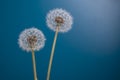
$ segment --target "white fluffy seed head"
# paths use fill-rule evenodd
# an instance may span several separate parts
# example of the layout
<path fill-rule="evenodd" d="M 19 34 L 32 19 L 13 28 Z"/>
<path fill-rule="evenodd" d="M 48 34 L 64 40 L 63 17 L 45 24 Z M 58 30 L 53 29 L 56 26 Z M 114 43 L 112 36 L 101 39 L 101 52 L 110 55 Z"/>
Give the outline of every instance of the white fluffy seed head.
<path fill-rule="evenodd" d="M 63 24 L 62 22 L 59 26 L 59 32 L 66 32 L 70 30 L 72 28 L 73 20 L 72 15 L 71 17 L 70 12 L 69 14 L 66 10 L 60 9 L 56 8 L 58 9 L 54 9 L 50 11 L 47 15 L 46 19 L 48 20 L 46 21 L 48 26 L 51 30 L 56 31 L 56 27 L 58 27 L 58 23 L 56 22 L 56 18 L 59 17 L 63 19 Z"/>
<path fill-rule="evenodd" d="M 19 36 L 18 42 L 20 47 L 24 50 L 28 52 L 32 50 L 33 48 L 34 51 L 38 51 L 42 48 L 43 48 L 45 44 L 45 39 L 46 41 L 44 34 L 41 32 L 43 31 L 41 31 L 36 28 L 28 28 L 30 29 L 25 29 L 24 32 L 23 30 Z"/>

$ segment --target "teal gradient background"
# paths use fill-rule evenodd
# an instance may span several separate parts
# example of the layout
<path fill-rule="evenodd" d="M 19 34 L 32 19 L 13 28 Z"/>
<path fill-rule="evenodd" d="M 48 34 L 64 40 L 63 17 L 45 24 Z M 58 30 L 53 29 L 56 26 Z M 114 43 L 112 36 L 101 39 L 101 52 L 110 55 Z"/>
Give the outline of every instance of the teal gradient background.
<path fill-rule="evenodd" d="M 118 0 L 1 0 L 0 3 L 0 59 L 0 80 L 33 80 L 32 60 L 31 53 L 28 53 L 20 49 L 18 43 L 18 38 L 21 31 L 22 31 L 26 28 L 29 28 L 34 26 L 39 29 L 42 30 L 46 37 L 46 44 L 44 48 L 40 51 L 36 53 L 36 60 L 37 66 L 38 80 L 46 80 L 47 71 L 49 59 L 50 54 L 54 36 L 54 32 L 49 29 L 46 24 L 46 15 L 49 11 L 50 10 L 56 8 L 62 8 L 70 12 L 74 19 L 74 24 L 72 25 L 73 27 L 69 32 L 65 33 L 59 33 L 52 67 L 51 76 L 51 80 L 120 80 L 120 1 Z"/>

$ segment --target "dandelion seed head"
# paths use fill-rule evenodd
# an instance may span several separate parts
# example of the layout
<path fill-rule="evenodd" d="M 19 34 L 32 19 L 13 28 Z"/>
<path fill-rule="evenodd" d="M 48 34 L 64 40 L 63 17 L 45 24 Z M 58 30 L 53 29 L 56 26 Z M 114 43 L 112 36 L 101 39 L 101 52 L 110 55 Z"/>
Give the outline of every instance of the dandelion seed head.
<path fill-rule="evenodd" d="M 47 15 L 46 19 L 48 20 L 46 21 L 48 26 L 51 30 L 56 31 L 56 27 L 59 27 L 59 32 L 66 32 L 70 30 L 72 28 L 73 20 L 72 15 L 71 17 L 70 12 L 69 14 L 66 10 L 60 9 L 56 8 L 58 9 L 54 9 L 50 11 Z"/>
<path fill-rule="evenodd" d="M 27 51 L 28 52 L 32 50 L 33 48 L 34 51 L 38 51 L 43 48 L 45 44 L 45 39 L 46 41 L 44 34 L 41 32 L 43 31 L 41 31 L 36 28 L 28 28 L 30 29 L 26 29 L 23 31 L 21 33 L 18 40 L 19 45 L 22 49 Z"/>

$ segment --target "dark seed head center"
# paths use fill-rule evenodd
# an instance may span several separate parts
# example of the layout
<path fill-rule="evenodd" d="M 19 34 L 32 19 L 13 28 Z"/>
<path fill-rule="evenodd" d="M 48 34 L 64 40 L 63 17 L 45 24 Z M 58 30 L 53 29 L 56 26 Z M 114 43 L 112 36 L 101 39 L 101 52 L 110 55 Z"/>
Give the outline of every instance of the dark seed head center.
<path fill-rule="evenodd" d="M 63 18 L 58 16 L 58 17 L 55 18 L 55 22 L 58 24 L 63 24 L 64 22 Z"/>
<path fill-rule="evenodd" d="M 31 37 L 30 35 L 27 39 L 28 42 L 31 48 L 33 48 L 35 44 L 37 41 L 37 37 L 32 35 Z"/>

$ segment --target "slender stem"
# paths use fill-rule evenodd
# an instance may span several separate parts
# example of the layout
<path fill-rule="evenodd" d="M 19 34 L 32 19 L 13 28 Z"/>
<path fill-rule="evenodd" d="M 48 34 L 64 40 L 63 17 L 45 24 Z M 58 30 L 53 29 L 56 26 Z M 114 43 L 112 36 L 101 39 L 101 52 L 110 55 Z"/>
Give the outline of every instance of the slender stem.
<path fill-rule="evenodd" d="M 56 29 L 56 33 L 55 34 L 53 43 L 52 48 L 51 54 L 49 62 L 48 70 L 47 75 L 47 80 L 51 79 L 50 78 L 51 69 L 52 63 L 53 58 L 54 54 L 55 47 L 58 34 L 59 28 L 58 26 Z"/>
<path fill-rule="evenodd" d="M 34 80 L 37 80 L 37 75 L 36 68 L 35 55 L 33 48 L 32 50 L 32 58 L 33 68 L 34 76 Z"/>

